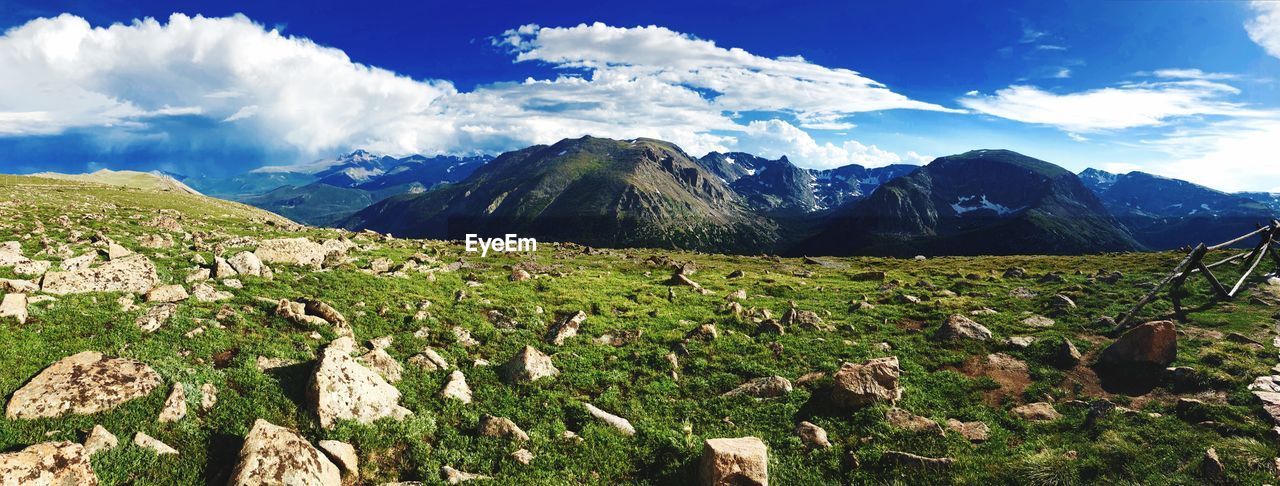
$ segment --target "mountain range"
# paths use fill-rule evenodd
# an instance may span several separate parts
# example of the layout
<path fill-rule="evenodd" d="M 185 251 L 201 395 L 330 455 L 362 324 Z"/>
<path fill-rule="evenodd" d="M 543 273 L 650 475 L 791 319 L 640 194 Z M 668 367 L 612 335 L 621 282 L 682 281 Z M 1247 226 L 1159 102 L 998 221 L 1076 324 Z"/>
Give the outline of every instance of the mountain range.
<path fill-rule="evenodd" d="M 651 139 L 616 140 L 585 136 L 508 152 L 495 157 L 421 156 L 394 157 L 358 150 L 338 157 L 301 164 L 264 167 L 236 177 L 212 179 L 161 173 L 158 180 L 171 187 L 244 202 L 307 224 L 382 231 L 403 236 L 459 239 L 470 233 L 491 237 L 509 234 L 608 247 L 655 247 L 731 253 L 802 255 L 878 255 L 1073 254 L 1104 251 L 1159 250 L 1223 241 L 1271 221 L 1280 211 L 1280 193 L 1226 193 L 1188 182 L 1140 172 L 1118 174 L 1090 168 L 1075 174 L 1053 164 L 1006 150 L 977 150 L 936 159 L 925 166 L 899 165 L 871 168 L 855 165 L 822 170 L 799 168 L 784 157 L 772 159 L 742 152 L 713 152 L 694 158 L 672 143 Z"/>

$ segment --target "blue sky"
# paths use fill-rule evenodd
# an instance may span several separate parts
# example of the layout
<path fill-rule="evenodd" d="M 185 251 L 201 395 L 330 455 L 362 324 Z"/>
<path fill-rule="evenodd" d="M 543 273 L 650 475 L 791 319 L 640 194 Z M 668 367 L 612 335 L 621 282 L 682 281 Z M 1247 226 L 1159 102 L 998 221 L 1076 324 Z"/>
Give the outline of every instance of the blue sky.
<path fill-rule="evenodd" d="M 304 162 L 360 147 L 391 153 L 490 153 L 587 134 L 624 138 L 647 136 L 674 140 L 696 156 L 709 150 L 743 150 L 790 159 L 807 167 L 912 163 L 977 148 L 1009 148 L 1077 170 L 1090 166 L 1119 170 L 1144 170 L 1230 190 L 1280 190 L 1280 2 L 653 2 L 621 4 L 602 2 L 427 2 L 387 3 L 19 2 L 0 0 L 0 137 L 0 170 L 13 172 L 159 168 L 187 174 L 227 175 L 259 166 Z"/>

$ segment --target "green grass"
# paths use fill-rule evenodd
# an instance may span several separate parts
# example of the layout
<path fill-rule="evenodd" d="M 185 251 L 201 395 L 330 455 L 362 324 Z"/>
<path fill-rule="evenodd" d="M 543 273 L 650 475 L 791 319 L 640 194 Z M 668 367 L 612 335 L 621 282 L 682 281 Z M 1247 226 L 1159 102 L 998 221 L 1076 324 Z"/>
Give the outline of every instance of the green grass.
<path fill-rule="evenodd" d="M 225 484 L 244 435 L 257 417 L 298 430 L 308 438 L 348 440 L 360 453 L 362 480 L 370 484 L 398 480 L 438 481 L 442 465 L 493 476 L 496 484 L 687 484 L 693 482 L 704 438 L 756 435 L 768 444 L 773 484 L 1195 484 L 1203 450 L 1216 446 L 1234 482 L 1253 485 L 1273 480 L 1266 465 L 1280 453 L 1262 409 L 1244 387 L 1276 362 L 1275 352 L 1214 337 L 1237 331 L 1269 345 L 1275 310 L 1243 299 L 1189 315 L 1175 365 L 1195 368 L 1200 388 L 1186 395 L 1161 387 L 1144 397 L 1104 396 L 1139 413 L 1115 413 L 1086 426 L 1086 410 L 1067 401 L 1097 399 L 1101 391 L 1078 383 L 1081 370 L 1063 371 L 1052 365 L 1056 340 L 1067 336 L 1086 354 L 1096 353 L 1112 340 L 1094 322 L 1100 315 L 1118 316 L 1182 257 L 1172 253 L 1051 257 L 938 258 L 921 261 L 874 258 L 828 258 L 831 268 L 793 260 L 648 250 L 610 250 L 588 254 L 581 248 L 541 243 L 536 254 L 465 255 L 457 242 L 379 239 L 317 228 L 296 233 L 260 221 L 269 216 L 246 206 L 182 194 L 18 177 L 0 177 L 0 241 L 18 240 L 29 257 L 42 249 L 41 239 L 89 252 L 88 238 L 98 231 L 153 259 L 166 282 L 179 283 L 191 267 L 192 241 L 163 251 L 139 248 L 137 238 L 159 230 L 144 225 L 162 209 L 182 211 L 184 229 L 211 245 L 240 236 L 350 237 L 360 244 L 354 264 L 323 272 L 277 265 L 274 281 L 248 277 L 229 305 L 237 315 L 214 327 L 220 304 L 181 303 L 177 316 L 155 333 L 143 334 L 132 322 L 144 309 L 119 313 L 115 294 L 84 294 L 33 306 L 28 324 L 0 323 L 0 391 L 6 398 L 48 364 L 85 349 L 138 359 L 154 367 L 167 381 L 162 390 L 103 414 L 34 421 L 0 419 L 0 449 L 12 450 L 47 440 L 80 440 L 98 422 L 120 437 L 122 446 L 92 459 L 103 484 Z M 287 323 L 254 297 L 304 297 L 324 299 L 348 317 L 359 341 L 394 335 L 389 353 L 407 367 L 398 388 L 413 416 L 401 422 L 345 423 L 330 431 L 321 430 L 302 399 L 313 356 L 335 334 Z M 991 440 L 974 446 L 953 432 L 943 437 L 909 433 L 888 425 L 883 404 L 856 411 L 834 409 L 827 400 L 832 374 L 843 363 L 890 355 L 900 357 L 906 391 L 899 406 L 937 421 L 978 419 L 991 427 Z M 991 406 L 984 399 L 996 383 L 958 371 L 968 358 L 1004 351 L 1029 365 L 1028 391 Z M 833 331 L 789 327 L 785 335 L 754 335 L 755 322 L 736 320 L 722 311 L 725 296 L 740 288 L 750 295 L 741 305 L 781 315 L 790 305 L 817 312 Z M 536 384 L 507 385 L 496 368 L 529 343 L 551 355 L 562 375 Z M 430 345 L 465 373 L 476 400 L 466 406 L 438 398 L 448 373 L 415 370 L 406 359 Z M 398 278 L 372 276 L 357 270 L 379 256 L 401 263 L 417 252 L 467 264 L 458 271 Z M 946 316 L 986 307 L 1000 313 L 974 317 L 997 336 L 989 343 L 942 344 L 928 338 Z M 719 396 L 747 379 L 776 374 L 794 380 L 812 371 L 828 374 L 777 400 Z M 956 459 L 950 473 L 913 474 L 881 467 L 879 457 L 889 449 Z M 474 434 L 483 413 L 510 418 L 532 436 L 524 445 Z M 579 335 L 558 348 L 541 342 L 557 315 L 579 310 L 590 314 Z M 671 269 L 647 262 L 652 258 L 694 263 L 708 295 L 666 285 Z M 1049 395 L 1065 418 L 1051 423 L 1029 423 L 1008 412 L 1011 407 Z M 186 385 L 192 414 L 176 424 L 154 422 L 173 382 Z M 674 381 L 665 357 L 695 326 L 716 323 L 721 337 L 712 341 L 691 340 Z M 629 439 L 588 417 L 584 401 L 631 420 L 639 433 Z M 808 452 L 792 431 L 804 419 L 827 429 L 833 448 Z M 179 449 L 181 456 L 157 457 L 128 443 L 135 431 L 144 431 Z M 533 281 L 509 282 L 511 264 L 533 262 L 550 269 Z M 211 382 L 221 391 L 215 409 L 198 413 L 199 386 Z M 1173 406 L 1181 395 L 1206 401 L 1196 417 L 1178 417 Z M 300 364 L 262 373 L 255 368 L 256 356 L 296 359 Z M 619 347 L 594 343 L 594 337 L 641 330 L 639 339 Z M 1048 310 L 1048 299 L 1059 292 L 1071 296 L 1080 307 L 1065 314 Z M 494 308 L 520 323 L 516 329 L 497 329 L 483 315 Z M 1027 350 L 1008 349 L 1000 341 L 1016 334 L 1041 338 Z M 1029 312 L 1055 318 L 1052 329 L 1028 328 L 1020 322 Z M 468 329 L 481 345 L 464 349 L 451 336 L 454 325 Z M 886 283 L 853 281 L 849 276 L 865 270 L 887 271 Z M 508 454 L 524 446 L 537 455 L 530 467 L 516 463 Z M 1098 271 L 1125 273 L 1116 285 L 1089 281 Z M 422 300 L 432 301 L 429 318 L 415 323 L 411 317 Z M 1147 317 L 1162 317 L 1171 307 L 1162 299 L 1148 308 Z M 1001 278 L 1010 266 L 1024 267 L 1030 278 Z M 851 300 L 874 301 L 874 310 L 850 311 Z M 1062 283 L 1040 283 L 1038 275 L 1062 271 Z M 1009 295 L 1020 286 L 1039 295 L 1027 300 Z M 900 304 L 893 296 L 920 296 L 924 304 Z M 582 445 L 562 440 L 565 429 L 582 435 Z M 207 331 L 189 339 L 183 335 L 199 325 Z M 734 269 L 747 273 L 742 279 L 725 278 Z M 228 246 L 226 254 L 254 246 Z"/>

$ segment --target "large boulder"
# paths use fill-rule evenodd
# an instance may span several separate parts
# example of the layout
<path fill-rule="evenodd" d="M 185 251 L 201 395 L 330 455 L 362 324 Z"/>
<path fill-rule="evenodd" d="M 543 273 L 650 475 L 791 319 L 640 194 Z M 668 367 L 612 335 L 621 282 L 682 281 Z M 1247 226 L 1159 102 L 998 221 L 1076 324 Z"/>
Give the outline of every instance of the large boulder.
<path fill-rule="evenodd" d="M 256 254 L 245 251 L 236 254 L 226 261 L 235 271 L 239 275 L 261 277 L 263 266 L 262 262 Z"/>
<path fill-rule="evenodd" d="M 1177 336 L 1174 321 L 1153 321 L 1136 326 L 1128 330 L 1102 352 L 1097 361 L 1099 365 L 1123 366 L 1128 365 L 1141 365 L 1164 368 L 1176 359 Z"/>
<path fill-rule="evenodd" d="M 90 455 L 81 444 L 64 441 L 43 443 L 30 446 L 18 452 L 0 454 L 0 486 L 95 486 L 99 483 L 89 460 Z"/>
<path fill-rule="evenodd" d="M 264 420 L 258 419 L 248 435 L 240 452 L 239 461 L 229 484 L 239 486 L 274 484 L 291 485 L 340 486 L 342 482 L 339 468 L 295 431 L 274 425 Z"/>
<path fill-rule="evenodd" d="M 144 294 L 159 282 L 154 264 L 144 255 L 131 255 L 125 257 L 113 259 L 98 266 L 74 271 L 55 271 L 46 273 L 42 280 L 42 291 L 59 295 L 88 292 L 124 292 Z"/>
<path fill-rule="evenodd" d="M 340 420 L 354 420 L 361 423 L 369 423 L 382 418 L 401 419 L 411 414 L 409 410 L 399 405 L 400 392 L 376 372 L 361 365 L 351 355 L 355 347 L 355 341 L 350 337 L 343 336 L 336 339 L 320 352 L 307 392 L 308 401 L 317 414 L 322 428 L 332 428 Z"/>
<path fill-rule="evenodd" d="M 768 486 L 768 465 L 767 446 L 757 437 L 743 437 L 741 438 L 731 438 L 709 439 L 705 441 L 700 466 L 700 484 L 704 486 L 734 486 L 751 485 Z"/>
<path fill-rule="evenodd" d="M 6 416 L 11 419 L 29 419 L 58 417 L 70 414 L 91 414 L 112 409 L 125 402 L 148 395 L 162 384 L 161 376 L 144 363 L 128 359 L 107 357 L 98 352 L 86 351 L 60 360 L 39 373 L 29 382 L 13 394 L 6 409 Z"/>
<path fill-rule="evenodd" d="M 969 339 L 974 340 L 987 341 L 992 338 L 992 334 L 990 330 L 969 318 L 961 315 L 951 315 L 944 322 L 934 335 L 936 339 L 945 340 L 952 340 Z"/>
<path fill-rule="evenodd" d="M 902 390 L 898 383 L 901 371 L 897 357 L 887 357 L 870 360 L 860 364 L 844 363 L 839 371 L 834 376 L 835 383 L 832 392 L 832 399 L 835 404 L 847 407 L 859 407 L 881 402 L 894 402 L 901 398 Z"/>
<path fill-rule="evenodd" d="M 286 238 L 265 240 L 261 242 L 254 253 L 261 262 L 289 264 L 319 268 L 324 262 L 327 255 L 331 253 L 344 254 L 350 247 L 332 240 L 327 241 L 323 244 L 316 243 L 306 238 L 298 238 Z"/>
<path fill-rule="evenodd" d="M 508 382 L 531 382 L 547 377 L 552 377 L 559 374 L 559 370 L 554 365 L 550 357 L 533 347 L 526 346 L 503 366 L 503 373 Z"/>

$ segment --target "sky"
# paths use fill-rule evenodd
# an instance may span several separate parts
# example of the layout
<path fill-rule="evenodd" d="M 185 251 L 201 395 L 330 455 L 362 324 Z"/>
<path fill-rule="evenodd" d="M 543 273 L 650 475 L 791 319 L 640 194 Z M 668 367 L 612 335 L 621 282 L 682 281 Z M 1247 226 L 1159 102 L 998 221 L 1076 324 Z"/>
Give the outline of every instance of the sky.
<path fill-rule="evenodd" d="M 731 2 L 284 2 L 0 1 L 0 172 L 158 169 L 186 175 L 224 177 L 262 166 L 307 162 L 362 148 L 391 155 L 490 154 L 585 135 L 619 138 L 651 137 L 675 142 L 695 157 L 710 151 L 747 151 L 813 168 L 928 162 L 935 157 L 984 148 L 1012 149 L 1077 171 L 1089 167 L 1120 172 L 1141 170 L 1225 190 L 1280 191 L 1280 2 L 1044 1 L 846 2 L 740 0 Z"/>

